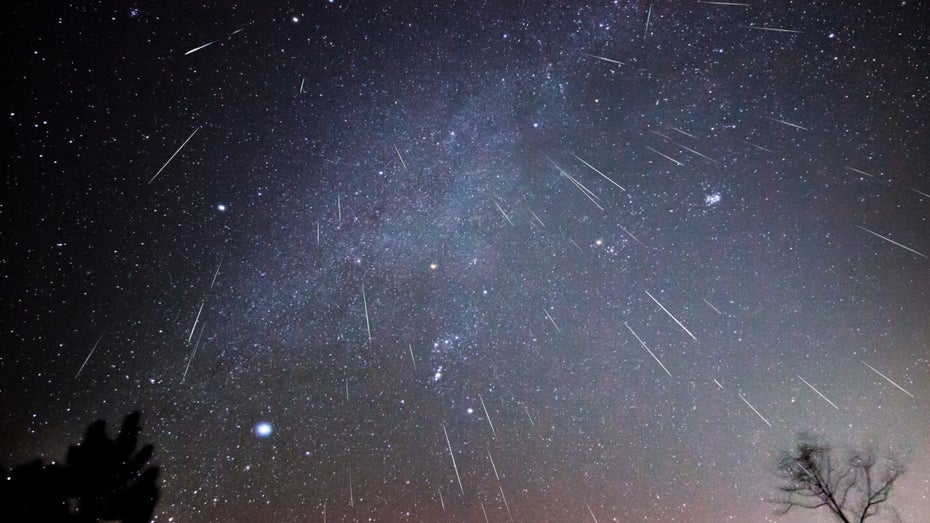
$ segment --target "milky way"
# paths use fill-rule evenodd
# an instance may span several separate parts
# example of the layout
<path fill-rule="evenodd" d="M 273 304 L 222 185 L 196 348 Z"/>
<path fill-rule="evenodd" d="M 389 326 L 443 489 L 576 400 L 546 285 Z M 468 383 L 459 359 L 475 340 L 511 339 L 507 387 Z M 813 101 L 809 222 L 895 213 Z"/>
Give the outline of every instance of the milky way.
<path fill-rule="evenodd" d="M 930 392 L 930 159 L 928 89 L 930 48 L 920 3 L 753 2 L 749 5 L 702 2 L 333 2 L 306 3 L 18 5 L 5 24 L 8 76 L 1 217 L 0 460 L 8 466 L 38 456 L 58 460 L 93 419 L 117 420 L 137 407 L 163 473 L 156 521 L 762 521 L 773 517 L 774 459 L 802 430 L 823 434 L 839 448 L 870 446 L 902 458 L 908 467 L 884 513 L 915 522 L 930 518 L 930 438 L 926 421 Z M 779 520 L 810 522 L 817 512 L 799 511 Z"/>

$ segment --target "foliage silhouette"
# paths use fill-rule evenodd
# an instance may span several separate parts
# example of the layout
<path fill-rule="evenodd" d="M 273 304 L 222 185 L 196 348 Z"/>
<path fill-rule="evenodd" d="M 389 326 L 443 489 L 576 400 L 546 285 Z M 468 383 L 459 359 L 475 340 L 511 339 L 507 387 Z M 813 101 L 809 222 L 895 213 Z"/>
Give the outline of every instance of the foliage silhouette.
<path fill-rule="evenodd" d="M 158 485 L 159 467 L 147 465 L 153 454 L 153 446 L 149 444 L 136 451 L 140 429 L 140 413 L 136 411 L 126 416 L 116 440 L 107 437 L 105 420 L 98 420 L 89 426 L 80 445 L 70 445 L 64 464 L 53 463 L 47 464 L 37 459 L 7 471 L 5 481 L 0 482 L 0 519 L 11 521 L 30 521 L 78 523 L 104 521 L 122 521 L 128 523 L 150 522 L 159 496 Z"/>
<path fill-rule="evenodd" d="M 876 470 L 877 460 L 874 450 L 855 450 L 848 453 L 844 461 L 834 462 L 833 448 L 820 438 L 802 433 L 798 437 L 795 450 L 783 452 L 777 463 L 776 474 L 786 481 L 778 488 L 782 495 L 771 501 L 782 506 L 776 513 L 780 515 L 786 513 L 795 507 L 814 509 L 824 507 L 838 520 L 845 523 L 862 522 L 878 513 L 881 504 L 886 502 L 897 479 L 904 475 L 904 467 L 894 459 L 889 459 L 883 468 Z"/>

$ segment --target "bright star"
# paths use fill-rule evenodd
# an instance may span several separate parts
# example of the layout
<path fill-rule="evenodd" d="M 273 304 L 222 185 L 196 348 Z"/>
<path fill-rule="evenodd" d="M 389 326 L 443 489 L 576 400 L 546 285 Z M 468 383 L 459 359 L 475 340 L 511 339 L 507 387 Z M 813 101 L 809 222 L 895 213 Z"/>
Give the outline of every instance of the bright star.
<path fill-rule="evenodd" d="M 259 422 L 254 428 L 254 433 L 259 437 L 264 438 L 269 436 L 272 434 L 273 428 L 271 424 L 267 422 Z"/>
<path fill-rule="evenodd" d="M 227 210 L 227 206 L 225 204 L 219 203 L 221 204 L 217 204 L 216 209 L 221 212 L 225 212 Z"/>

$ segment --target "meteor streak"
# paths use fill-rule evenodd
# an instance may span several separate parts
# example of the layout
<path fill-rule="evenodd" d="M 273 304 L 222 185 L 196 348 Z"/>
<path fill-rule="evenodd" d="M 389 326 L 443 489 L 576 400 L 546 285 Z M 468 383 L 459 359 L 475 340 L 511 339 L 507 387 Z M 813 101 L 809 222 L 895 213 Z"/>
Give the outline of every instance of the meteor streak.
<path fill-rule="evenodd" d="M 586 53 L 582 53 L 583 55 L 601 60 L 619 65 L 627 65 L 624 63 L 619 61 L 604 57 Z"/>
<path fill-rule="evenodd" d="M 809 131 L 809 129 L 805 127 L 789 122 L 765 116 L 765 118 L 775 122 L 801 130 Z"/>
<path fill-rule="evenodd" d="M 442 425 L 445 436 L 453 465 L 457 479 L 462 495 L 464 495 L 464 491 L 458 469 L 454 457 L 451 447 L 451 443 L 446 429 L 445 424 Z"/>
<path fill-rule="evenodd" d="M 908 251 L 918 255 L 924 258 L 927 258 L 927 256 L 913 249 L 893 240 L 875 232 L 868 229 L 864 227 L 856 225 L 858 228 L 863 230 L 879 238 L 891 243 L 904 249 Z"/>
<path fill-rule="evenodd" d="M 97 341 L 93 346 L 89 353 L 80 367 L 78 371 L 75 376 L 75 379 L 77 379 L 89 360 L 91 356 L 101 341 L 106 332 L 105 330 L 100 336 Z"/>
<path fill-rule="evenodd" d="M 395 144 L 394 146 L 395 150 L 399 158 L 402 165 L 405 170 L 407 169 L 407 167 L 401 154 L 399 150 Z"/>
<path fill-rule="evenodd" d="M 489 414 L 484 401 L 479 393 L 479 399 L 487 419 L 492 432 L 493 437 L 496 439 L 496 430 L 495 430 Z"/>
<path fill-rule="evenodd" d="M 883 378 L 887 381 L 906 394 L 912 398 L 915 396 L 909 392 L 892 380 L 867 363 L 862 361 L 863 364 Z"/>
<path fill-rule="evenodd" d="M 577 154 L 572 153 L 573 156 L 580 161 L 593 170 L 598 174 L 611 183 L 615 186 L 624 191 L 627 190 L 615 182 L 610 178 L 600 171 L 583 159 L 576 155 Z"/>
<path fill-rule="evenodd" d="M 739 397 L 762 419 L 769 427 L 772 427 L 771 423 L 764 417 L 759 412 L 753 405 L 752 406 L 741 393 L 739 393 Z"/>
<path fill-rule="evenodd" d="M 839 411 L 839 407 L 838 407 L 818 390 L 814 386 L 808 382 L 802 377 L 798 374 L 798 378 L 803 382 L 822 398 L 826 401 L 832 406 Z"/>
<path fill-rule="evenodd" d="M 776 32 L 795 33 L 803 33 L 803 31 L 780 28 L 776 28 L 760 26 L 753 26 L 743 25 L 739 27 L 750 29 L 770 31 Z"/>
<path fill-rule="evenodd" d="M 186 56 L 203 49 L 211 45 L 217 41 L 218 40 L 213 40 L 215 41 L 212 41 L 194 48 L 184 53 L 184 56 Z"/>
<path fill-rule="evenodd" d="M 362 288 L 363 298 L 363 302 L 365 314 L 366 325 L 369 341 L 370 343 L 372 340 L 371 332 L 370 328 L 369 315 L 367 305 L 367 298 L 366 298 L 364 286 Z"/>
<path fill-rule="evenodd" d="M 671 318 L 693 339 L 696 341 L 698 341 L 696 337 L 676 318 L 655 298 L 647 291 L 645 291 L 648 296 Z"/>
<path fill-rule="evenodd" d="M 193 137 L 197 133 L 201 127 L 199 125 L 184 142 L 180 146 L 163 165 L 148 182 L 150 185 L 167 166 L 175 157 L 186 145 Z"/>
<path fill-rule="evenodd" d="M 669 377 L 673 377 L 669 371 L 643 341 L 626 322 L 624 324 L 637 340 L 649 353 L 662 368 L 669 376 Z"/>

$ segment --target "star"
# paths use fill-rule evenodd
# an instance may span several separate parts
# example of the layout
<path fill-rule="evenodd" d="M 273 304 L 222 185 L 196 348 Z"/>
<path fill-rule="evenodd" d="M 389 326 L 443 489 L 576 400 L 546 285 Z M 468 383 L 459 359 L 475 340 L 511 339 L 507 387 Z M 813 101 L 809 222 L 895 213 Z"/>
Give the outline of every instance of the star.
<path fill-rule="evenodd" d="M 262 438 L 266 438 L 272 434 L 273 430 L 272 425 L 268 422 L 263 421 L 256 424 L 253 430 L 256 436 Z"/>

